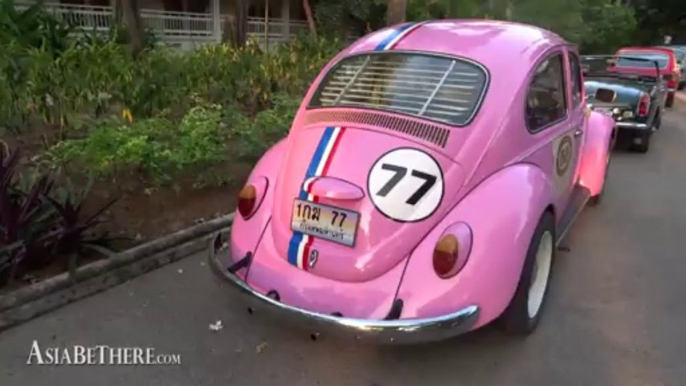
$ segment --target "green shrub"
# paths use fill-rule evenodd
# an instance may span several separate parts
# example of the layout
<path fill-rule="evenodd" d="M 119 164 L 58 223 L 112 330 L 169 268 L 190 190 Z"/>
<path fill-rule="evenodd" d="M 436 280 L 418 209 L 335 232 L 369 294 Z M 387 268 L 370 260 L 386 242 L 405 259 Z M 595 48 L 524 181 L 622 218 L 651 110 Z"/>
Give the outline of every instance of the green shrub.
<path fill-rule="evenodd" d="M 142 171 L 160 182 L 169 181 L 176 172 L 191 170 L 200 171 L 198 177 L 202 178 L 203 167 L 230 160 L 232 156 L 248 160 L 255 160 L 272 145 L 287 134 L 301 99 L 285 94 L 279 94 L 274 99 L 274 106 L 260 112 L 253 118 L 246 118 L 237 108 L 230 106 L 223 108 L 217 104 L 199 103 L 188 111 L 182 119 L 176 121 L 168 117 L 146 118 L 128 124 L 117 118 L 112 118 L 95 127 L 84 138 L 66 140 L 57 144 L 48 151 L 45 157 L 51 164 L 81 166 L 82 170 L 98 177 L 110 176 L 129 171 Z"/>
<path fill-rule="evenodd" d="M 49 151 L 49 156 L 53 162 L 57 162 L 61 164 L 70 163 L 86 166 L 87 171 L 97 176 L 105 176 L 132 170 L 141 170 L 161 180 L 167 180 L 174 170 L 182 170 L 188 167 L 205 165 L 226 159 L 225 151 L 227 131 L 221 123 L 221 113 L 219 105 L 193 106 L 178 124 L 165 117 L 144 119 L 135 121 L 130 125 L 114 119 L 104 122 L 94 129 L 83 139 L 66 140 L 59 143 Z"/>
<path fill-rule="evenodd" d="M 289 43 L 277 47 L 272 52 L 264 53 L 254 44 L 238 49 L 225 45 L 210 45 L 189 53 L 176 52 L 164 47 L 152 48 L 133 60 L 124 46 L 114 42 L 93 40 L 92 44 L 73 44 L 63 50 L 58 58 L 54 58 L 50 51 L 32 47 L 8 46 L 0 54 L 0 116 L 7 125 L 21 126 L 29 116 L 40 117 L 47 124 L 70 128 L 79 128 L 84 117 L 98 117 L 121 113 L 122 109 L 129 109 L 136 118 L 149 118 L 167 111 L 180 117 L 194 104 L 190 95 L 197 95 L 210 102 L 224 105 L 235 104 L 251 116 L 270 106 L 276 93 L 288 93 L 302 95 L 320 69 L 341 48 L 341 40 L 301 35 Z"/>
<path fill-rule="evenodd" d="M 208 45 L 190 52 L 178 52 L 162 46 L 148 49 L 134 59 L 125 47 L 112 37 L 82 37 L 69 42 L 56 57 L 50 50 L 13 39 L 0 44 L 0 126 L 14 130 L 31 129 L 30 122 L 39 117 L 43 125 L 58 126 L 61 130 L 42 159 L 49 164 L 100 177 L 109 177 L 128 172 L 142 172 L 161 182 L 168 181 L 179 172 L 190 172 L 205 180 L 204 171 L 235 157 L 256 160 L 268 147 L 286 134 L 303 95 L 319 71 L 342 47 L 343 41 L 334 37 L 304 34 L 265 53 L 253 41 L 241 49 L 224 44 Z"/>
<path fill-rule="evenodd" d="M 245 159 L 252 161 L 256 161 L 265 151 L 279 140 L 287 135 L 301 101 L 301 99 L 287 94 L 280 94 L 275 97 L 274 107 L 260 112 L 240 133 L 241 152 L 240 156 Z"/>

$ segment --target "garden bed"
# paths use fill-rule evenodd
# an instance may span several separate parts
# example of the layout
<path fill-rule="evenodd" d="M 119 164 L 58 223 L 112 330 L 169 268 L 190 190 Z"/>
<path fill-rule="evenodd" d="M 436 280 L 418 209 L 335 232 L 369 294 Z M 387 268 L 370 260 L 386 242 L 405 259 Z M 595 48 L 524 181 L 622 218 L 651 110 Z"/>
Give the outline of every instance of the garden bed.
<path fill-rule="evenodd" d="M 17 17 L 18 21 L 37 16 L 37 24 L 23 32 L 19 25 L 11 28 L 17 35 L 0 41 L 0 136 L 3 148 L 20 153 L 5 182 L 0 174 L 0 204 L 15 208 L 0 214 L 0 288 L 3 277 L 15 279 L 4 291 L 42 279 L 112 255 L 108 250 L 90 245 L 105 240 L 110 251 L 118 251 L 232 212 L 237 192 L 244 183 L 255 161 L 273 144 L 286 135 L 305 90 L 321 67 L 339 50 L 340 41 L 304 35 L 265 54 L 254 43 L 241 48 L 219 44 L 184 53 L 161 47 L 149 47 L 134 59 L 116 39 L 88 37 L 76 41 L 47 15 L 39 13 Z M 3 168 L 11 157 L 3 150 Z"/>

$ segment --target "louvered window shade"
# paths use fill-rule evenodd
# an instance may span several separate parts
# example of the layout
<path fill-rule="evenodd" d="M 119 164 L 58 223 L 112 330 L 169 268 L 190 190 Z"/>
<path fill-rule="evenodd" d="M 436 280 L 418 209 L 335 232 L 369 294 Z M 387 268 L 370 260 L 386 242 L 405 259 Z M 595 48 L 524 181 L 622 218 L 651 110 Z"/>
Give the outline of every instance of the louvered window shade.
<path fill-rule="evenodd" d="M 463 60 L 431 55 L 408 53 L 377 53 L 350 57 L 343 60 L 334 67 L 323 80 L 310 103 L 310 107 L 322 107 L 345 106 L 385 110 L 412 115 L 460 126 L 469 123 L 478 108 L 484 93 L 488 75 L 483 68 L 473 63 Z"/>

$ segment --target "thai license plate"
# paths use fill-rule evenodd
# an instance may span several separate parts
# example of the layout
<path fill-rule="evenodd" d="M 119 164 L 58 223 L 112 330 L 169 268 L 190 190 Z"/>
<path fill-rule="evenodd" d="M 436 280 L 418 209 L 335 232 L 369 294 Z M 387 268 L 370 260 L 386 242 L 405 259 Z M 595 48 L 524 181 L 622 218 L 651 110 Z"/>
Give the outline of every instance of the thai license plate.
<path fill-rule="evenodd" d="M 340 208 L 315 203 L 303 200 L 296 199 L 294 203 L 291 226 L 293 231 L 297 231 L 318 238 L 324 239 L 351 247 L 354 246 L 359 220 L 359 213 Z"/>

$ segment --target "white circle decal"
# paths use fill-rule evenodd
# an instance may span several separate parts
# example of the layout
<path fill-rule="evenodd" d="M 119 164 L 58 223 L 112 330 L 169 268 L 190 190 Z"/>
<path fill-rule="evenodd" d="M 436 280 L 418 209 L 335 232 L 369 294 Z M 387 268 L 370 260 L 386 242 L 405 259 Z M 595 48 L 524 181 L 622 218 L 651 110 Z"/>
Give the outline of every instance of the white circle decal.
<path fill-rule="evenodd" d="M 368 191 L 374 205 L 384 215 L 394 220 L 404 222 L 411 222 L 420 221 L 430 216 L 439 206 L 443 197 L 444 187 L 443 175 L 439 165 L 430 155 L 420 150 L 408 148 L 400 148 L 389 152 L 385 154 L 375 162 L 368 176 Z"/>

